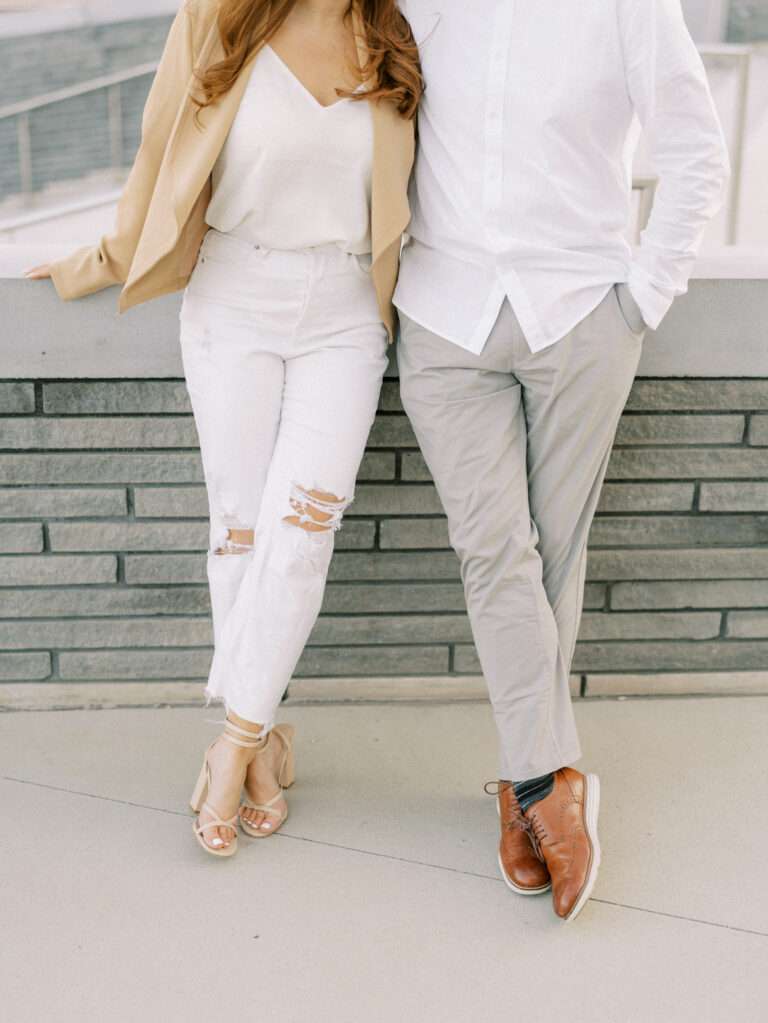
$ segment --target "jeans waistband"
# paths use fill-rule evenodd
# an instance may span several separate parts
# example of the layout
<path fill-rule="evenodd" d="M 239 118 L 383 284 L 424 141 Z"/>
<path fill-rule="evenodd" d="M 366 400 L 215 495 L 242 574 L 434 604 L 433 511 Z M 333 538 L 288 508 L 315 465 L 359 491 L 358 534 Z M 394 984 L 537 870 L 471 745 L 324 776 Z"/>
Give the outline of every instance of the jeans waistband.
<path fill-rule="evenodd" d="M 236 263 L 268 255 L 271 269 L 289 273 L 303 273 L 311 263 L 321 263 L 324 272 L 345 272 L 350 268 L 350 260 L 354 260 L 365 269 L 371 268 L 371 254 L 357 255 L 345 251 L 335 244 L 329 244 L 294 250 L 271 249 L 229 232 L 222 232 L 210 227 L 204 236 L 200 253 L 214 259 L 231 261 Z"/>

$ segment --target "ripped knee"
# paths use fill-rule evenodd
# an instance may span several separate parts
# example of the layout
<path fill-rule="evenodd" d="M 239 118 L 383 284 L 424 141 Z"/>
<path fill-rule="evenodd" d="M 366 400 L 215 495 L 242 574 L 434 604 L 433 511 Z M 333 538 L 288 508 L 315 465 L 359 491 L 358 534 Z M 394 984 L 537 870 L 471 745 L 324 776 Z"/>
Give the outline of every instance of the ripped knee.
<path fill-rule="evenodd" d="M 254 542 L 254 530 L 241 528 L 226 528 L 226 535 L 221 542 L 216 545 L 213 552 L 216 555 L 240 555 L 248 553 L 253 550 Z"/>
<path fill-rule="evenodd" d="M 315 489 L 310 490 L 293 483 L 289 499 L 289 503 L 294 513 L 284 517 L 283 521 L 311 533 L 331 533 L 340 529 L 344 512 L 350 503 L 348 499 L 340 498 L 334 494 Z"/>

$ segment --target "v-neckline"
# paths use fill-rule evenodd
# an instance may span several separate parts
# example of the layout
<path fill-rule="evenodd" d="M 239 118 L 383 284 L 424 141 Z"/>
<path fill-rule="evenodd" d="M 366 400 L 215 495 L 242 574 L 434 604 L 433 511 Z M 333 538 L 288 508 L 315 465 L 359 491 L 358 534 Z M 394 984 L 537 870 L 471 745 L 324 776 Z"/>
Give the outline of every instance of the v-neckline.
<path fill-rule="evenodd" d="M 328 111 L 340 105 L 350 101 L 350 97 L 342 97 L 330 104 L 324 104 L 320 102 L 314 94 L 301 80 L 278 53 L 274 49 L 268 42 L 263 47 L 270 52 L 275 60 L 296 85 L 313 104 L 319 109 L 323 111 Z"/>

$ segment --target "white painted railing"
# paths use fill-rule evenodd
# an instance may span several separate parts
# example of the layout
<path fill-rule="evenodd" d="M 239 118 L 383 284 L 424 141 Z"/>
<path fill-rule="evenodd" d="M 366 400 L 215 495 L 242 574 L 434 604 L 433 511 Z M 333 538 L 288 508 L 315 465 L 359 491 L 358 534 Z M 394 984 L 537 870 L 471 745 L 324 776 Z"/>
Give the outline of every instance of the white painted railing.
<path fill-rule="evenodd" d="M 124 151 L 123 138 L 121 89 L 124 84 L 155 73 L 157 62 L 150 62 L 0 108 L 0 120 L 16 119 L 17 153 L 19 168 L 21 206 L 0 221 L 0 230 L 10 232 L 31 224 L 68 215 L 74 210 L 82 211 L 105 205 L 105 195 L 51 203 L 45 210 L 31 209 L 25 203 L 33 194 L 33 176 L 30 116 L 36 111 L 78 96 L 107 91 L 111 167 L 116 172 L 125 170 L 127 155 Z M 720 111 L 729 125 L 729 141 L 733 173 L 727 204 L 722 241 L 730 245 L 739 243 L 744 195 L 743 186 L 748 114 L 750 107 L 751 71 L 755 55 L 768 56 L 768 42 L 747 45 L 709 44 L 699 46 L 705 65 L 715 74 L 721 71 L 737 76 L 731 111 Z M 640 194 L 632 240 L 636 241 L 648 220 L 657 179 L 641 170 L 635 177 L 634 188 Z"/>
<path fill-rule="evenodd" d="M 750 67 L 755 45 L 742 46 L 718 44 L 699 47 L 706 66 L 710 68 L 719 65 L 734 69 L 737 76 L 737 85 L 733 114 L 733 139 L 731 145 L 732 176 L 729 195 L 727 217 L 726 244 L 737 244 L 739 228 L 748 104 L 749 99 Z"/>
<path fill-rule="evenodd" d="M 122 123 L 122 94 L 121 89 L 124 84 L 155 73 L 157 62 L 150 62 L 74 85 L 26 100 L 0 107 L 0 121 L 11 119 L 16 120 L 17 153 L 21 194 L 30 195 L 33 190 L 33 178 L 30 115 L 35 111 L 81 96 L 106 90 L 108 99 L 108 121 L 110 144 L 110 162 L 113 169 L 122 168 L 125 163 Z"/>

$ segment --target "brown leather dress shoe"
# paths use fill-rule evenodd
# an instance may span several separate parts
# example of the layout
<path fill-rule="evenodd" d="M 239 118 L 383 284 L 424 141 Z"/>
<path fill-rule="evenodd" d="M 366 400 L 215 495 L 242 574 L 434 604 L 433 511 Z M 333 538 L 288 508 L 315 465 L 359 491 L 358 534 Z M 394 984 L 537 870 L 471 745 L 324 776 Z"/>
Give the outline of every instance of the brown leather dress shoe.
<path fill-rule="evenodd" d="M 586 776 L 571 768 L 564 768 L 556 772 L 553 790 L 548 796 L 532 805 L 525 814 L 533 841 L 548 867 L 552 883 L 554 909 L 558 916 L 566 920 L 574 919 L 588 900 L 596 881 L 600 860 L 600 849 L 597 831 L 600 795 L 599 777 L 592 774 Z"/>
<path fill-rule="evenodd" d="M 498 858 L 502 878 L 510 889 L 521 895 L 534 895 L 548 891 L 551 887 L 549 872 L 545 864 L 536 851 L 529 836 L 529 825 L 522 813 L 511 782 L 500 782 L 487 785 L 485 791 L 498 796 L 497 805 L 501 826 L 501 837 Z M 495 790 L 489 787 L 499 784 Z"/>

